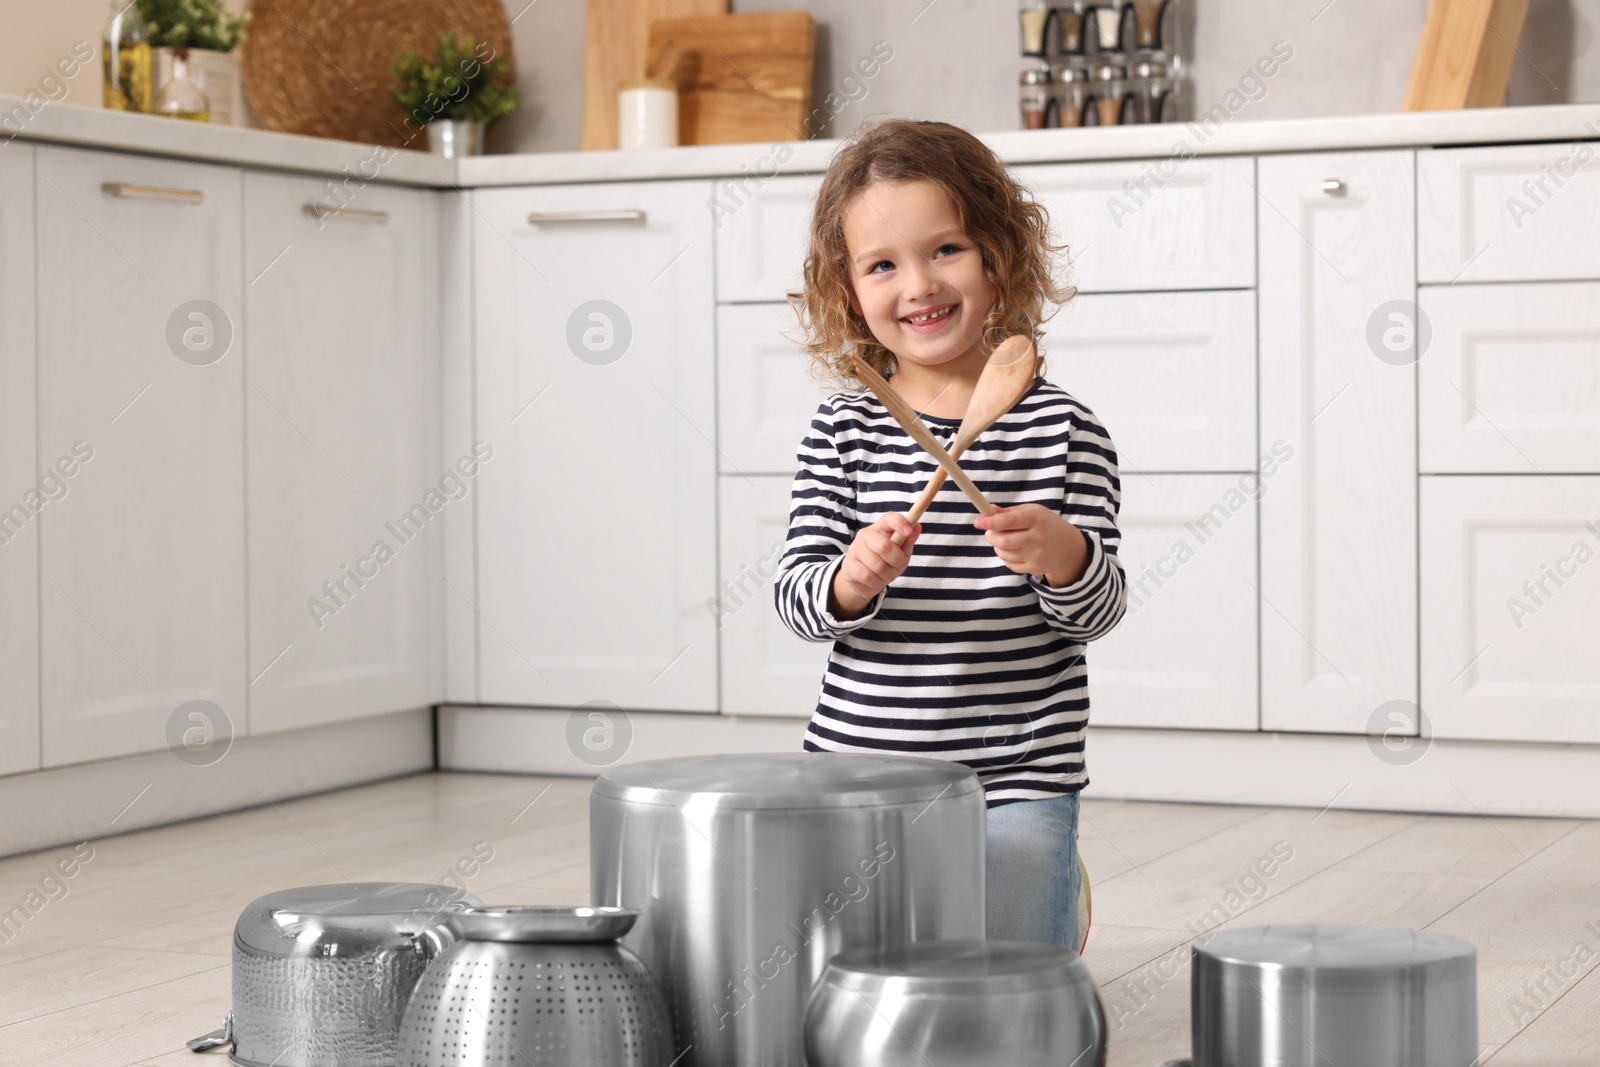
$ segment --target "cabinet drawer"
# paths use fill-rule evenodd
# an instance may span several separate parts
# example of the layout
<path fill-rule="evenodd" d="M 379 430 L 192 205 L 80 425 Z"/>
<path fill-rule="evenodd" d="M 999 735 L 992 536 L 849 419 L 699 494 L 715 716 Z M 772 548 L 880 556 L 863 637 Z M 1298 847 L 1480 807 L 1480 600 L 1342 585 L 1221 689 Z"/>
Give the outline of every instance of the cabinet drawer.
<path fill-rule="evenodd" d="M 750 477 L 724 476 L 720 479 L 720 573 L 716 612 L 721 650 L 722 710 L 724 714 L 809 717 L 816 706 L 831 644 L 805 641 L 791 632 L 780 619 L 773 604 L 773 585 L 787 532 L 792 477 L 767 475 Z"/>
<path fill-rule="evenodd" d="M 1556 283 L 1423 288 L 1419 301 L 1432 329 L 1432 345 L 1419 363 L 1420 468 L 1425 472 L 1522 474 L 1542 472 L 1600 473 L 1600 283 Z"/>
<path fill-rule="evenodd" d="M 725 473 L 793 475 L 798 447 L 823 399 L 843 387 L 812 377 L 810 356 L 791 339 L 799 334 L 794 312 L 785 304 L 721 306 L 717 311 L 718 361 L 717 383 L 720 469 Z"/>
<path fill-rule="evenodd" d="M 1255 293 L 1248 291 L 1086 295 L 1076 298 L 1047 325 L 1048 377 L 1090 406 L 1108 428 L 1117 446 L 1120 466 L 1127 471 L 1254 471 L 1256 418 Z"/>
<path fill-rule="evenodd" d="M 1432 150 L 1418 153 L 1418 261 L 1420 282 L 1557 280 L 1600 278 L 1600 243 L 1592 238 L 1600 231 L 1600 166 L 1595 165 L 1600 142 L 1568 142 L 1556 144 Z"/>
<path fill-rule="evenodd" d="M 1423 477 L 1421 488 L 1421 702 L 1435 737 L 1587 743 L 1600 742 L 1600 658 L 1592 653 L 1600 644 L 1600 477 Z"/>
<path fill-rule="evenodd" d="M 1159 475 L 1124 479 L 1119 555 L 1128 580 L 1128 609 L 1123 621 L 1089 650 L 1092 721 L 1095 725 L 1255 730 L 1258 724 L 1257 667 L 1257 609 L 1254 591 L 1257 549 L 1255 483 L 1249 475 Z"/>
<path fill-rule="evenodd" d="M 821 175 L 774 178 L 758 185 L 724 180 L 715 182 L 712 207 L 717 263 L 717 300 L 725 302 L 782 301 L 788 292 L 799 290 L 808 241 L 808 230 Z M 744 192 L 744 184 L 752 187 L 752 192 Z"/>
<path fill-rule="evenodd" d="M 1049 209 L 1054 240 L 1067 243 L 1072 264 L 1070 280 L 1083 292 L 1252 287 L 1255 283 L 1254 160 L 1248 156 L 1201 159 L 1029 166 L 1014 168 L 1015 174 Z"/>

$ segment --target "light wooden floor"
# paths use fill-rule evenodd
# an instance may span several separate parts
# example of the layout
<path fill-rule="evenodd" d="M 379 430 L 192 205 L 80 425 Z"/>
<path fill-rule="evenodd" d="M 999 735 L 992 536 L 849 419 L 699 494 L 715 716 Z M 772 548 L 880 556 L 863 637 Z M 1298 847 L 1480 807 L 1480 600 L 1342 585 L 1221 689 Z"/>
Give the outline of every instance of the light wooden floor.
<path fill-rule="evenodd" d="M 1277 921 L 1364 922 L 1435 929 L 1463 937 L 1479 949 L 1480 1037 L 1492 1067 L 1590 1067 L 1600 1059 L 1600 874 L 1600 822 L 1441 816 L 1085 801 L 1080 835 L 1093 886 L 1095 920 L 1086 954 L 1112 1018 L 1111 1067 L 1150 1067 L 1189 1052 L 1186 942 L 1224 913 L 1235 926 Z M 24 903 L 30 890 L 52 896 L 0 950 L 0 1065 L 217 1065 L 185 1051 L 183 1041 L 219 1026 L 229 1002 L 229 942 L 234 921 L 247 901 L 274 888 L 348 880 L 439 880 L 481 840 L 495 853 L 469 885 L 488 903 L 587 903 L 587 780 L 430 774 L 94 842 L 93 856 L 70 880 L 40 886 L 69 848 L 0 860 L 0 912 Z M 1276 848 L 1280 857 L 1270 878 L 1248 877 Z"/>

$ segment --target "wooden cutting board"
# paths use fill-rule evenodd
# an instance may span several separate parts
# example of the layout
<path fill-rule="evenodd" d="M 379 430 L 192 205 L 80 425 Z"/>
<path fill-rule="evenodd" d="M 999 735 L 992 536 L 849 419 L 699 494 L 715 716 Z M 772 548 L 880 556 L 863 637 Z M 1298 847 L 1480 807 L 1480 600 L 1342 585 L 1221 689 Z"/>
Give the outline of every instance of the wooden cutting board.
<path fill-rule="evenodd" d="M 617 148 L 617 91 L 622 82 L 642 77 L 646 64 L 646 47 L 652 21 L 659 19 L 722 15 L 728 11 L 728 0 L 587 0 L 586 21 L 582 146 L 585 150 Z"/>
<path fill-rule="evenodd" d="M 656 20 L 650 26 L 646 56 L 655 56 L 670 43 L 677 45 L 679 60 L 675 75 L 679 85 L 679 142 L 686 145 L 798 140 L 807 139 L 815 50 L 815 23 L 806 11 L 779 11 Z"/>
<path fill-rule="evenodd" d="M 1503 102 L 1530 0 L 1431 0 L 1403 104 L 1404 111 L 1453 109 L 1500 106 Z"/>

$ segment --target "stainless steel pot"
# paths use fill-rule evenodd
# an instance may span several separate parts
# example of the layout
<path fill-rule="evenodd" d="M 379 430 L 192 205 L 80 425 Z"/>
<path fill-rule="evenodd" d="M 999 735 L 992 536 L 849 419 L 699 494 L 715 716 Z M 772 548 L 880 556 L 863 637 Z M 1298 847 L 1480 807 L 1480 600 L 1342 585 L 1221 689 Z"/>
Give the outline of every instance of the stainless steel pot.
<path fill-rule="evenodd" d="M 240 1067 L 393 1067 L 400 1021 L 409 995 L 429 960 L 455 937 L 439 923 L 463 908 L 482 905 L 474 895 L 440 885 L 401 883 L 355 883 L 290 889 L 259 897 L 244 910 L 235 926 L 232 955 L 232 1009 L 222 1029 L 187 1043 L 197 1053 L 232 1042 L 229 1059 Z"/>
<path fill-rule="evenodd" d="M 636 955 L 615 940 L 631 927 L 639 913 L 624 909 L 556 907 L 467 909 L 448 921 L 458 938 L 427 967 L 408 1004 L 401 1027 L 397 1060 L 400 1067 L 668 1067 L 673 1055 L 673 1037 L 667 1009 L 658 985 Z"/>
<path fill-rule="evenodd" d="M 1191 998 L 1194 1067 L 1270 1064 L 1280 1067 L 1324 1067 L 1328 1064 L 1359 1064 L 1363 1067 L 1471 1067 L 1478 1059 L 1476 964 L 1474 948 L 1457 938 L 1425 931 L 1354 925 L 1282 925 L 1221 931 L 1193 951 Z"/>
<path fill-rule="evenodd" d="M 931 1063 L 987 1067 L 1103 1067 L 1106 1055 L 1106 1020 L 1091 973 L 1076 953 L 1053 945 L 1000 941 L 921 942 L 900 948 L 851 950 L 833 957 L 810 999 L 804 1022 L 804 1049 L 809 1067 L 927 1067 Z"/>
<path fill-rule="evenodd" d="M 802 1067 L 801 1021 L 807 997 L 831 955 L 850 947 L 903 945 L 918 940 L 980 938 L 984 935 L 985 797 L 974 773 L 947 761 L 843 754 L 791 753 L 656 761 L 614 768 L 598 778 L 591 795 L 591 861 L 595 904 L 640 909 L 644 916 L 624 939 L 662 984 L 672 1011 L 682 1067 Z"/>

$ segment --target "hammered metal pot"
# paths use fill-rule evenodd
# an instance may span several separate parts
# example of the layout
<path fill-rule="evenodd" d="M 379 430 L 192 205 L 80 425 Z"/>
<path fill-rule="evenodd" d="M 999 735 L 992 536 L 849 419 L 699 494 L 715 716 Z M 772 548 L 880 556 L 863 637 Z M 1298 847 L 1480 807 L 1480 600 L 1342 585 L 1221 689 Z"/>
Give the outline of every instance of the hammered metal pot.
<path fill-rule="evenodd" d="M 470 908 L 450 918 L 450 926 L 461 940 L 449 946 L 427 967 L 411 998 L 402 1022 L 397 1058 L 400 1067 L 668 1067 L 673 1057 L 673 1029 L 660 988 L 638 957 L 617 943 L 638 917 L 637 911 L 614 908 L 560 907 Z"/>
<path fill-rule="evenodd" d="M 462 909 L 482 905 L 476 896 L 440 885 L 404 883 L 357 883 L 289 889 L 253 900 L 236 923 L 232 954 L 232 1009 L 222 1029 L 187 1043 L 197 1053 L 232 1042 L 229 1060 L 239 1067 L 393 1067 L 403 1009 L 429 961 L 455 938 L 443 921 Z"/>

